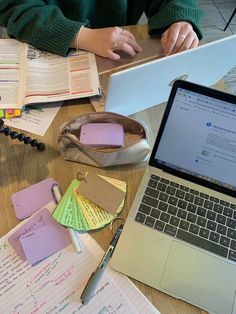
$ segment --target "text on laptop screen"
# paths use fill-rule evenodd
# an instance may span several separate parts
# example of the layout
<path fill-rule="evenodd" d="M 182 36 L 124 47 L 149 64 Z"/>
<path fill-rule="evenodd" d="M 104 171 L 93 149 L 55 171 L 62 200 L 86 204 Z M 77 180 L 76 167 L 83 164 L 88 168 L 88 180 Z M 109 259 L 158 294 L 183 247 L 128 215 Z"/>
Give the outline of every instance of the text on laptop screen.
<path fill-rule="evenodd" d="M 159 144 L 155 156 L 155 162 L 176 170 L 183 172 L 219 185 L 235 191 L 236 185 L 236 105 L 181 88 L 178 88 Z"/>

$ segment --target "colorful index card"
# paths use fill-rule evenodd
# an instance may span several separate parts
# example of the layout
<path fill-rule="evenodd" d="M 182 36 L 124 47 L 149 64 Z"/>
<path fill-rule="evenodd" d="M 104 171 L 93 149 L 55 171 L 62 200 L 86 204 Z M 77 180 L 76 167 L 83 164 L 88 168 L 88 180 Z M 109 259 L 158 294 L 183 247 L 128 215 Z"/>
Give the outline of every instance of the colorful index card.
<path fill-rule="evenodd" d="M 23 236 L 31 233 L 37 229 L 40 229 L 45 226 L 48 225 L 52 226 L 55 231 L 55 235 L 56 234 L 61 231 L 61 237 L 63 237 L 63 242 L 62 240 L 63 245 L 66 245 L 64 247 L 70 244 L 71 242 L 69 235 L 65 228 L 59 224 L 53 219 L 51 214 L 48 210 L 47 208 L 43 208 L 43 209 L 39 211 L 33 216 L 24 223 L 18 230 L 9 236 L 8 240 L 9 242 L 19 256 L 24 262 L 26 260 L 26 256 L 23 248 L 21 244 L 20 238 Z M 52 233 L 51 236 L 55 236 Z M 35 250 L 37 250 L 37 247 L 35 247 Z M 41 232 L 44 230 L 42 228 Z"/>
<path fill-rule="evenodd" d="M 71 242 L 68 233 L 64 227 L 54 221 L 54 223 L 46 225 L 40 228 L 34 230 L 29 233 L 22 235 L 19 239 L 21 243 L 25 255 L 28 262 L 32 265 L 53 254 L 69 245 Z"/>
<path fill-rule="evenodd" d="M 53 195 L 51 189 L 52 185 L 56 182 L 52 178 L 48 178 L 41 181 L 13 194 L 11 197 L 17 219 L 23 219 L 30 216 L 36 211 L 40 209 L 44 206 L 50 202 L 54 200 Z"/>
<path fill-rule="evenodd" d="M 104 210 L 100 207 L 79 194 L 77 192 L 78 187 L 80 186 L 81 182 L 77 180 L 73 180 L 67 189 L 60 202 L 54 212 L 53 217 L 60 223 L 65 226 L 70 227 L 78 231 L 88 231 L 97 229 L 103 227 L 112 221 L 121 211 L 124 205 L 124 199 L 126 191 L 126 182 L 103 176 L 99 176 L 117 188 L 121 191 L 123 196 L 121 200 L 117 202 L 118 206 L 116 206 L 116 212 L 112 213 Z M 104 198 L 107 197 L 107 193 L 104 193 Z"/>

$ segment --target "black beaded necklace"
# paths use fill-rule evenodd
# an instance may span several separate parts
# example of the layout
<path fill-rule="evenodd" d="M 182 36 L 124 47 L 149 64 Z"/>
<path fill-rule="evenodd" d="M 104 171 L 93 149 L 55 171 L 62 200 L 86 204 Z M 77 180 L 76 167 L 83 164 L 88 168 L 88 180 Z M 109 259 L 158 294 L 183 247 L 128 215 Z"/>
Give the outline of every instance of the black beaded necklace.
<path fill-rule="evenodd" d="M 4 133 L 6 136 L 10 136 L 12 140 L 13 139 L 17 139 L 27 145 L 29 144 L 33 147 L 36 147 L 38 151 L 42 151 L 45 149 L 45 145 L 41 142 L 39 142 L 35 139 L 31 139 L 31 137 L 26 136 L 22 133 L 19 134 L 18 132 L 10 130 L 12 129 L 4 126 L 4 122 L 1 118 L 0 121 L 0 133 Z"/>

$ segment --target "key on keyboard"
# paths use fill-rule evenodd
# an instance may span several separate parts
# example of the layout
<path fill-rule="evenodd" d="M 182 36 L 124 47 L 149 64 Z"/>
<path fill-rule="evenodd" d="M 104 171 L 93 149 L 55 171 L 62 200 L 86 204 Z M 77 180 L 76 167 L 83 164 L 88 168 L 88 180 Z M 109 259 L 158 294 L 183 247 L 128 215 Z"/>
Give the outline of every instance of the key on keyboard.
<path fill-rule="evenodd" d="M 136 221 L 154 229 L 160 231 L 196 246 L 209 251 L 223 257 L 236 261 L 236 204 L 231 204 L 228 202 L 198 191 L 194 189 L 190 189 L 186 186 L 178 184 L 178 183 L 152 174 L 135 218 Z"/>

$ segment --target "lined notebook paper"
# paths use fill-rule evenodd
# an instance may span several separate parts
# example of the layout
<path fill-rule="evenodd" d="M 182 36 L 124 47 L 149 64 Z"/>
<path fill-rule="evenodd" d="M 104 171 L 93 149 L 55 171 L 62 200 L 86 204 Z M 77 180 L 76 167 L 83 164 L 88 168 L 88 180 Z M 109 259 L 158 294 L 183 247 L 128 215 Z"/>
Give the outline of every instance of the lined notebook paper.
<path fill-rule="evenodd" d="M 64 313 L 91 313 L 96 314 L 115 313 L 119 314 L 142 313 L 160 313 L 153 306 L 141 293 L 128 278 L 114 271 L 108 267 L 90 302 L 86 305 L 82 305 L 80 301 L 80 296 L 91 274 L 97 267 L 104 253 L 103 251 L 90 235 L 85 234 L 80 237 L 83 242 L 84 248 L 82 254 L 76 254 L 71 245 L 32 267 L 26 262 L 22 262 L 21 260 L 7 241 L 9 233 L 0 239 L 0 252 L 1 256 L 0 265 L 0 303 L 1 313 L 5 313 L 18 314 L 23 313 L 27 314 Z"/>

